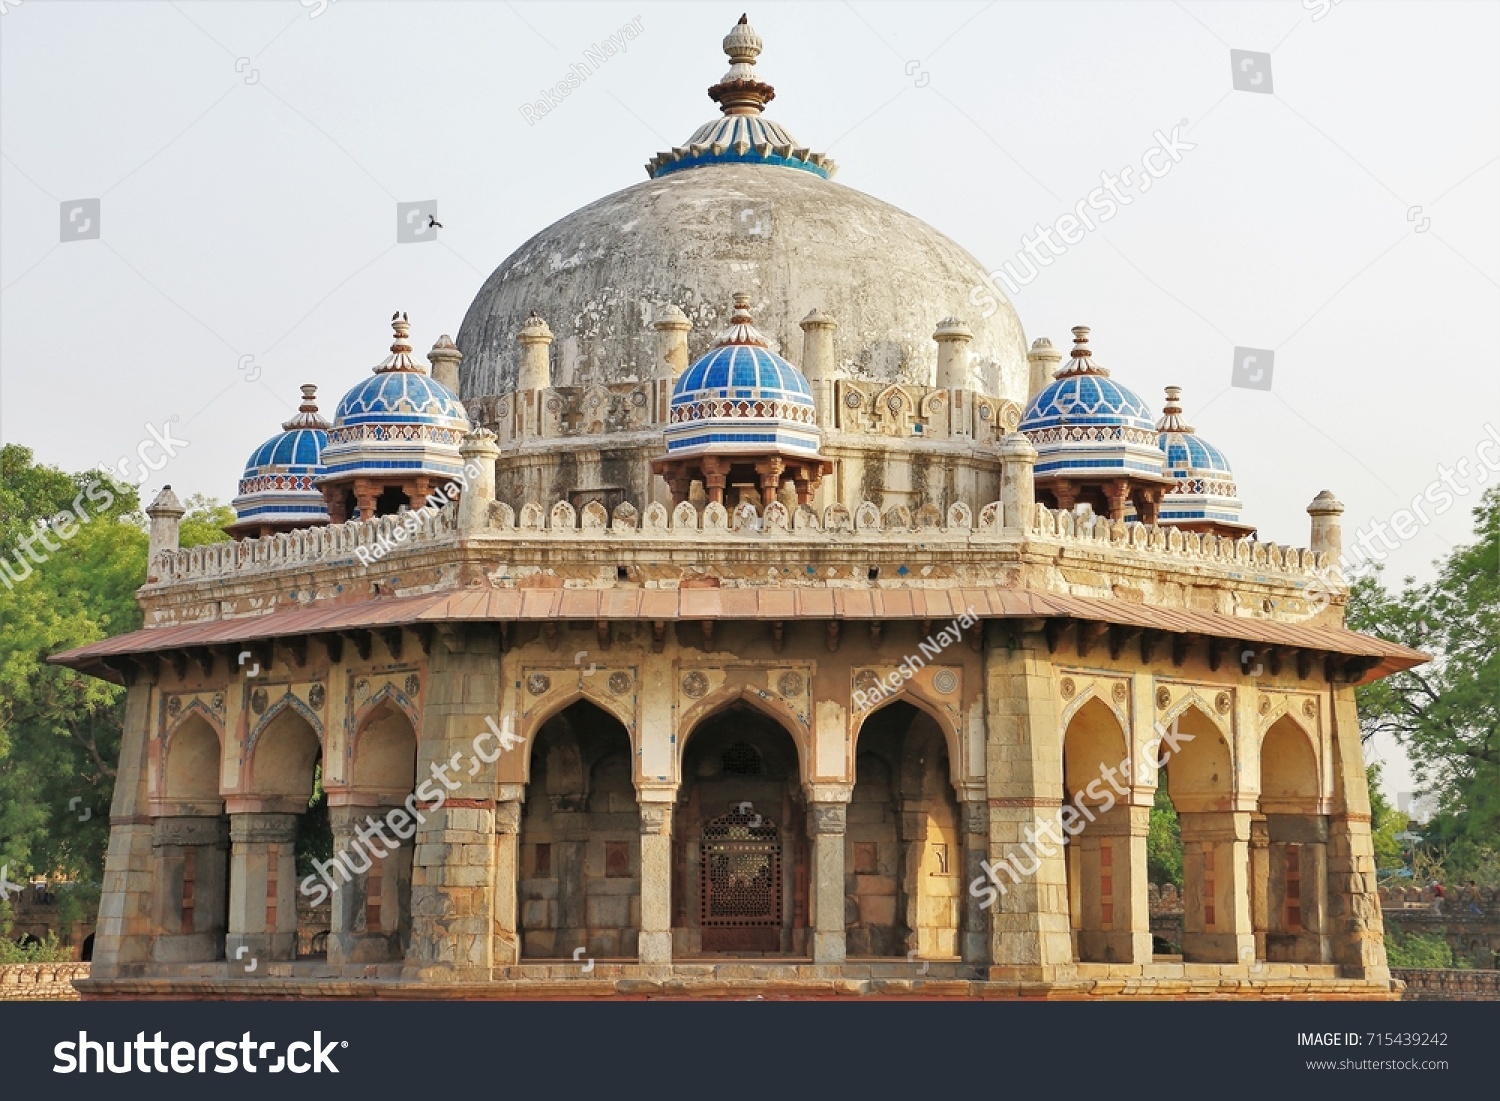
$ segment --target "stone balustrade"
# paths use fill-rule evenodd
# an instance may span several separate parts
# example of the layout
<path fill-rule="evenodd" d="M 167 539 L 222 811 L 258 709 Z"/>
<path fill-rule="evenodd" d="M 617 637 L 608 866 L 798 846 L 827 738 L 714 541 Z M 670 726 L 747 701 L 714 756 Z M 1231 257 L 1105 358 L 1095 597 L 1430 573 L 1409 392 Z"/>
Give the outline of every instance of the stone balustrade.
<path fill-rule="evenodd" d="M 899 504 L 883 510 L 869 501 L 852 510 L 838 503 L 818 511 L 804 504 L 791 511 L 779 501 L 761 508 L 745 502 L 732 509 L 713 502 L 700 509 L 687 501 L 670 510 L 658 501 L 641 510 L 627 501 L 610 510 L 596 500 L 579 509 L 561 499 L 548 507 L 529 502 L 518 511 L 504 503 L 490 502 L 484 528 L 461 533 L 454 506 L 308 529 L 238 542 L 210 544 L 160 555 L 155 572 L 160 584 L 230 576 L 358 556 L 359 548 L 380 549 L 379 559 L 394 551 L 431 548 L 434 540 L 453 541 L 459 536 L 596 539 L 664 536 L 695 539 L 773 539 L 782 536 L 887 539 L 911 535 L 1019 541 L 1100 551 L 1116 557 L 1141 557 L 1216 568 L 1277 574 L 1296 579 L 1323 578 L 1328 566 L 1327 555 L 1281 545 L 1185 532 L 1176 528 L 1115 521 L 1035 505 L 1024 526 L 995 500 L 976 512 L 960 501 L 943 512 L 931 504 L 913 510 Z"/>
<path fill-rule="evenodd" d="M 0 1001 L 49 1001 L 78 1000 L 79 996 L 72 984 L 75 979 L 88 979 L 91 964 L 71 962 L 52 962 L 48 963 L 27 963 L 0 965 Z"/>

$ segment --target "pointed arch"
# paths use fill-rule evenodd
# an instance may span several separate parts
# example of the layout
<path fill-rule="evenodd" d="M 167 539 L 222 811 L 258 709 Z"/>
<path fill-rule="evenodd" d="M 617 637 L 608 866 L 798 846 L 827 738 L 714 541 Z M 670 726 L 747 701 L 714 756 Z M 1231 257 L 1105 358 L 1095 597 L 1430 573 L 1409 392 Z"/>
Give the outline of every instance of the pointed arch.
<path fill-rule="evenodd" d="M 195 701 L 195 705 L 185 709 L 168 734 L 162 757 L 160 788 L 162 799 L 175 802 L 221 802 L 220 785 L 223 737 L 210 712 Z"/>
<path fill-rule="evenodd" d="M 1261 813 L 1314 814 L 1319 812 L 1322 792 L 1321 776 L 1315 742 L 1304 726 L 1289 713 L 1281 716 L 1268 728 L 1261 741 L 1260 768 Z"/>
<path fill-rule="evenodd" d="M 622 700 L 604 691 L 595 690 L 588 682 L 596 678 L 603 684 L 607 678 L 600 669 L 594 677 L 580 678 L 584 683 L 548 699 L 530 713 L 523 715 L 518 733 L 528 745 L 533 744 L 537 735 L 546 724 L 576 703 L 583 702 L 595 706 L 620 723 L 625 729 L 630 741 L 632 754 L 638 752 L 635 716 Z"/>
<path fill-rule="evenodd" d="M 367 717 L 384 702 L 389 701 L 403 712 L 410 723 L 415 734 L 420 732 L 420 712 L 405 693 L 398 688 L 391 682 L 387 682 L 357 710 L 351 724 L 351 729 L 357 731 L 365 722 Z"/>
<path fill-rule="evenodd" d="M 966 759 L 962 751 L 962 735 L 952 717 L 944 713 L 943 708 L 915 687 L 913 681 L 906 681 L 899 690 L 876 706 L 860 713 L 850 741 L 850 750 L 856 761 L 859 753 L 859 739 L 871 717 L 898 702 L 906 702 L 934 722 L 945 743 L 949 764 L 949 780 L 956 792 L 962 792 L 966 776 Z"/>
<path fill-rule="evenodd" d="M 795 748 L 800 782 L 806 784 L 811 773 L 810 747 L 807 743 L 806 727 L 801 717 L 792 712 L 778 697 L 747 685 L 726 685 L 707 695 L 691 708 L 680 714 L 677 727 L 677 768 L 680 777 L 688 744 L 705 722 L 738 702 L 744 702 L 783 728 Z"/>
<path fill-rule="evenodd" d="M 409 712 L 393 696 L 384 694 L 375 707 L 364 708 L 357 723 L 351 745 L 350 787 L 362 792 L 402 798 L 415 788 L 418 738 L 415 725 Z"/>
<path fill-rule="evenodd" d="M 289 694 L 273 708 L 268 710 L 262 722 L 257 726 L 246 750 L 248 780 L 247 791 L 252 794 L 306 801 L 312 789 L 314 769 L 322 750 L 321 731 L 305 704 Z"/>
<path fill-rule="evenodd" d="M 1080 803 L 1099 803 L 1105 800 L 1103 794 L 1095 796 L 1087 790 L 1090 785 L 1103 780 L 1107 770 L 1119 771 L 1121 764 L 1130 762 L 1130 753 L 1128 735 L 1116 712 L 1099 697 L 1091 692 L 1083 706 L 1075 709 L 1064 727 L 1063 740 L 1063 768 L 1066 796 Z M 1125 777 L 1127 783 L 1133 783 L 1133 778 Z M 1111 796 L 1110 802 L 1119 801 Z"/>

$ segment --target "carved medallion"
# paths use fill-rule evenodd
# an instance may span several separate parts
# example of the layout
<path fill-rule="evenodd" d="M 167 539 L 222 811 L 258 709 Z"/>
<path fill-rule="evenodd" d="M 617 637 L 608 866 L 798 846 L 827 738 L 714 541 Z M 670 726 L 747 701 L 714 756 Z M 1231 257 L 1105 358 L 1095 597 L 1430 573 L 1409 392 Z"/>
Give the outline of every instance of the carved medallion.
<path fill-rule="evenodd" d="M 526 686 L 529 693 L 535 696 L 544 695 L 551 687 L 550 678 L 543 672 L 533 672 L 527 676 Z"/>
<path fill-rule="evenodd" d="M 355 694 L 357 700 L 362 701 L 368 697 L 370 692 L 370 685 L 368 679 L 360 678 L 355 685 Z"/>
<path fill-rule="evenodd" d="M 867 669 L 862 669 L 855 677 L 854 683 L 856 688 L 867 692 L 879 683 L 879 678 L 873 670 Z"/>
<path fill-rule="evenodd" d="M 982 404 L 979 408 L 978 413 L 981 420 L 990 420 L 993 414 L 991 407 L 986 404 Z"/>
<path fill-rule="evenodd" d="M 647 394 L 641 390 L 636 390 L 631 393 L 630 398 L 631 404 L 637 407 L 645 407 L 648 402 Z"/>
<path fill-rule="evenodd" d="M 688 697 L 696 699 L 701 697 L 708 691 L 708 679 L 701 671 L 692 671 L 684 676 L 681 683 L 682 690 Z"/>
<path fill-rule="evenodd" d="M 326 700 L 326 690 L 323 684 L 319 683 L 315 683 L 309 688 L 308 695 L 308 702 L 310 707 L 315 710 L 321 710 Z"/>
<path fill-rule="evenodd" d="M 844 400 L 847 407 L 852 408 L 857 408 L 863 403 L 863 395 L 858 391 L 854 390 L 850 390 L 846 395 Z"/>
<path fill-rule="evenodd" d="M 805 687 L 805 680 L 801 674 L 789 671 L 782 674 L 777 683 L 777 690 L 782 697 L 789 698 L 801 697 Z"/>
<path fill-rule="evenodd" d="M 562 401 L 555 396 L 548 399 L 546 403 L 546 408 L 548 412 L 557 413 L 561 411 L 563 407 Z"/>
<path fill-rule="evenodd" d="M 1215 699 L 1215 707 L 1219 714 L 1228 714 L 1232 706 L 1232 696 L 1227 692 L 1219 692 Z"/>
<path fill-rule="evenodd" d="M 420 679 L 418 675 L 414 673 L 409 675 L 405 678 L 404 685 L 405 694 L 410 698 L 414 698 L 418 696 L 420 688 Z"/>
<path fill-rule="evenodd" d="M 225 697 L 223 692 L 219 691 L 213 695 L 211 704 L 213 711 L 221 713 L 225 710 Z"/>
<path fill-rule="evenodd" d="M 181 709 L 181 701 L 180 697 L 174 695 L 169 697 L 166 704 L 166 710 L 169 717 L 174 717 L 178 715 Z"/>
<path fill-rule="evenodd" d="M 1269 697 L 1261 695 L 1258 706 L 1259 714 L 1263 716 L 1269 713 L 1272 705 Z"/>
<path fill-rule="evenodd" d="M 941 694 L 950 694 L 958 688 L 958 676 L 954 671 L 947 669 L 937 671 L 933 678 L 933 689 Z"/>
<path fill-rule="evenodd" d="M 496 405 L 496 417 L 502 419 L 508 417 L 510 412 L 508 401 L 502 400 Z"/>
<path fill-rule="evenodd" d="M 1064 677 L 1060 682 L 1059 689 L 1061 696 L 1065 699 L 1070 699 L 1075 695 L 1076 689 L 1076 685 L 1072 678 L 1068 677 Z"/>
<path fill-rule="evenodd" d="M 1304 701 L 1302 708 L 1303 713 L 1306 717 L 1311 719 L 1316 717 L 1318 713 L 1318 708 L 1316 702 L 1310 698 Z"/>
<path fill-rule="evenodd" d="M 904 405 L 903 397 L 899 393 L 891 394 L 887 401 L 887 407 L 894 413 L 899 413 L 902 409 Z"/>
<path fill-rule="evenodd" d="M 1156 707 L 1163 711 L 1171 705 L 1171 695 L 1170 690 L 1164 686 L 1158 688 L 1155 695 Z"/>
<path fill-rule="evenodd" d="M 610 674 L 607 683 L 608 688 L 613 694 L 621 695 L 629 691 L 632 683 L 632 679 L 629 673 L 622 671 L 617 671 Z"/>
<path fill-rule="evenodd" d="M 268 694 L 264 688 L 257 687 L 252 692 L 250 698 L 250 706 L 253 712 L 258 715 L 263 714 L 266 709 L 268 702 Z"/>
<path fill-rule="evenodd" d="M 1122 705 L 1127 701 L 1128 695 L 1128 688 L 1124 682 L 1116 682 L 1112 688 L 1112 696 L 1115 702 Z"/>

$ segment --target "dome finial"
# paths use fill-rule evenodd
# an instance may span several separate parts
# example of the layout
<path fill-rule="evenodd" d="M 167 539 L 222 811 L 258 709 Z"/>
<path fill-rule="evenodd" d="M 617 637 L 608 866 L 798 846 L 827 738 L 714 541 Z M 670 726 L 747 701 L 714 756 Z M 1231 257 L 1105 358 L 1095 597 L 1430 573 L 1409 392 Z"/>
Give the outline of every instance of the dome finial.
<path fill-rule="evenodd" d="M 406 314 L 400 310 L 392 315 L 391 324 L 394 334 L 394 338 L 390 347 L 391 355 L 374 368 L 375 374 L 393 371 L 409 371 L 425 374 L 424 368 L 412 357 L 412 346 L 409 339 L 411 328 Z"/>
<path fill-rule="evenodd" d="M 1087 326 L 1076 326 L 1071 330 L 1075 341 L 1069 362 L 1054 376 L 1060 379 L 1071 375 L 1090 374 L 1108 377 L 1109 371 L 1091 359 L 1091 350 L 1089 346 L 1089 336 L 1091 329 Z"/>
<path fill-rule="evenodd" d="M 1158 432 L 1172 432 L 1192 435 L 1196 430 L 1182 419 L 1182 408 L 1180 403 L 1181 387 L 1175 386 L 1166 386 L 1165 391 L 1167 401 L 1163 411 L 1163 416 L 1157 425 Z"/>
<path fill-rule="evenodd" d="M 735 292 L 733 296 L 734 309 L 728 326 L 718 336 L 713 347 L 721 347 L 734 345 L 768 347 L 768 343 L 754 326 L 753 318 L 750 312 L 751 296 L 748 292 Z"/>
<path fill-rule="evenodd" d="M 317 386 L 313 384 L 304 384 L 300 387 L 302 398 L 297 414 L 282 425 L 283 430 L 289 431 L 300 428 L 311 428 L 325 431 L 331 427 L 330 423 L 320 415 L 316 400 Z"/>
<path fill-rule="evenodd" d="M 708 93 L 720 105 L 724 115 L 759 115 L 767 103 L 774 99 L 774 88 L 758 78 L 755 69 L 756 60 L 763 47 L 762 39 L 749 24 L 746 13 L 724 39 L 723 48 L 731 63 L 730 68 L 720 82 L 709 88 Z"/>

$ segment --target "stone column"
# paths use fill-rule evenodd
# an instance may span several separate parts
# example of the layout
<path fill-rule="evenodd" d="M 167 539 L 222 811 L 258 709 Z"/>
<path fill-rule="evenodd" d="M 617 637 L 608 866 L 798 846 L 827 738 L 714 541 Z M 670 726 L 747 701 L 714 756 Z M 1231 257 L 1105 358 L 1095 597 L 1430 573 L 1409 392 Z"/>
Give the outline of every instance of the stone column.
<path fill-rule="evenodd" d="M 901 799 L 897 815 L 898 863 L 897 870 L 898 898 L 904 901 L 904 908 L 897 916 L 897 929 L 905 931 L 906 939 L 902 947 L 908 953 L 915 950 L 920 953 L 923 947 L 920 941 L 920 902 L 921 870 L 928 834 L 928 801 L 919 797 Z"/>
<path fill-rule="evenodd" d="M 402 978 L 433 982 L 490 980 L 495 939 L 493 882 L 496 835 L 493 772 L 470 778 L 465 764 L 474 751 L 474 740 L 500 708 L 501 676 L 498 632 L 491 623 L 440 628 L 429 654 L 429 680 L 417 766 L 418 789 L 444 791 L 442 806 L 418 803 L 423 819 L 417 826 L 411 894 L 412 930 Z"/>
<path fill-rule="evenodd" d="M 1024 433 L 1014 432 L 1006 436 L 999 448 L 1002 466 L 1001 485 L 1002 529 L 1008 533 L 1023 534 L 1029 530 L 1036 502 L 1034 478 L 1034 469 L 1038 454 Z"/>
<path fill-rule="evenodd" d="M 1315 554 L 1327 554 L 1331 564 L 1337 564 L 1341 553 L 1341 517 L 1344 507 L 1328 490 L 1321 491 L 1306 510 L 1311 518 L 1311 531 L 1309 549 Z"/>
<path fill-rule="evenodd" d="M 495 463 L 501 452 L 494 432 L 479 427 L 464 437 L 460 445 L 460 454 L 466 468 L 475 467 L 478 472 L 463 488 L 458 505 L 458 525 L 461 535 L 486 529 L 489 521 L 489 506 L 495 499 Z"/>
<path fill-rule="evenodd" d="M 1062 358 L 1061 354 L 1047 337 L 1038 337 L 1033 343 L 1027 357 L 1029 366 L 1028 400 L 1045 388 L 1053 380 Z"/>
<path fill-rule="evenodd" d="M 835 379 L 837 368 L 834 356 L 834 333 L 837 327 L 836 320 L 814 308 L 798 325 L 804 333 L 800 368 L 808 381 L 814 397 L 818 426 L 825 428 L 834 428 L 838 414 L 834 400 Z"/>
<path fill-rule="evenodd" d="M 1384 947 L 1383 924 L 1376 884 L 1376 872 L 1370 828 L 1370 808 L 1353 684 L 1331 685 L 1333 726 L 1334 809 L 1329 819 L 1326 866 L 1328 901 L 1328 934 L 1332 941 L 1332 956 L 1345 977 L 1363 978 L 1378 984 L 1388 981 L 1389 973 Z"/>
<path fill-rule="evenodd" d="M 409 911 L 412 845 L 386 833 L 384 817 L 389 808 L 345 805 L 329 807 L 334 856 L 348 871 L 348 878 L 337 872 L 330 907 L 331 928 L 328 944 L 328 961 L 333 966 L 401 961 L 408 930 L 403 918 Z M 377 835 L 374 824 L 382 827 Z M 393 848 L 386 841 L 398 842 Z"/>
<path fill-rule="evenodd" d="M 968 884 L 984 880 L 984 873 L 981 863 L 988 855 L 989 808 L 987 801 L 982 797 L 965 799 L 961 807 L 964 859 L 962 909 L 959 950 L 964 963 L 981 966 L 989 963 L 989 914 L 980 904 L 981 900 L 968 890 Z"/>
<path fill-rule="evenodd" d="M 1056 822 L 1064 785 L 1060 733 L 1051 660 L 1040 626 L 991 623 L 986 629 L 1005 635 L 984 648 L 987 726 L 985 758 L 989 809 L 988 866 L 984 879 L 971 883 L 969 889 L 990 912 L 990 977 L 1001 981 L 1049 981 L 1072 972 L 1072 951 L 1063 845 L 1037 836 L 1044 826 Z"/>
<path fill-rule="evenodd" d="M 454 393 L 458 393 L 460 387 L 459 366 L 464 357 L 448 334 L 442 334 L 429 352 L 428 357 L 433 379 Z"/>
<path fill-rule="evenodd" d="M 1139 964 L 1151 963 L 1152 954 L 1147 885 L 1147 840 L 1151 806 L 1118 804 L 1084 829 L 1073 843 L 1084 842 L 1084 881 L 1094 887 L 1097 901 L 1091 907 L 1085 892 L 1085 918 L 1092 916 L 1098 923 L 1084 928 L 1095 930 L 1090 936 L 1091 954 L 1083 955 L 1085 936 L 1080 931 L 1080 958 L 1110 963 Z"/>
<path fill-rule="evenodd" d="M 638 940 L 638 958 L 642 964 L 671 965 L 673 954 L 671 919 L 672 877 L 672 839 L 674 792 L 643 792 L 640 804 L 640 928 Z M 647 801 L 645 796 L 667 794 L 667 799 Z"/>
<path fill-rule="evenodd" d="M 815 964 L 841 965 L 846 958 L 845 917 L 845 838 L 847 831 L 847 802 L 808 801 L 807 829 L 812 846 L 811 890 L 810 895 L 811 908 L 810 919 L 813 935 L 813 960 Z"/>
<path fill-rule="evenodd" d="M 110 829 L 90 979 L 103 980 L 140 972 L 151 959 L 154 929 L 151 917 L 154 883 L 153 828 L 147 816 L 146 775 L 151 728 L 152 686 L 132 667 L 126 674 L 127 686 L 119 765 L 110 813 Z"/>
<path fill-rule="evenodd" d="M 973 338 L 973 333 L 954 316 L 941 320 L 932 336 L 938 347 L 935 384 L 938 389 L 959 390 L 972 389 L 969 376 L 969 345 Z"/>
<path fill-rule="evenodd" d="M 156 561 L 159 554 L 177 552 L 180 542 L 179 534 L 181 518 L 186 511 L 168 484 L 145 510 L 150 520 L 148 550 L 148 581 L 156 581 Z"/>
<path fill-rule="evenodd" d="M 295 960 L 297 948 L 297 886 L 295 850 L 298 814 L 249 811 L 230 814 L 230 897 L 226 951 L 232 976 L 248 969 L 251 957 L 259 961 L 257 967 L 269 960 Z M 237 955 L 241 948 L 248 949 L 242 956 Z"/>
<path fill-rule="evenodd" d="M 1255 935 L 1255 960 L 1267 960 L 1267 934 L 1271 927 L 1271 913 L 1275 904 L 1273 900 L 1274 892 L 1270 869 L 1270 843 L 1266 818 L 1262 815 L 1255 815 L 1251 821 L 1250 863 L 1252 927 Z"/>
<path fill-rule="evenodd" d="M 546 322 L 533 311 L 525 321 L 517 337 L 521 350 L 516 391 L 541 391 L 551 387 L 550 366 L 550 346 L 553 340 L 553 334 Z"/>
<path fill-rule="evenodd" d="M 1268 828 L 1266 954 L 1263 958 L 1274 962 L 1330 963 L 1330 947 L 1327 936 L 1327 857 L 1328 819 L 1319 815 L 1267 814 Z"/>
<path fill-rule="evenodd" d="M 155 818 L 152 827 L 154 898 L 151 923 L 157 931 L 152 947 L 152 960 L 167 963 L 211 961 L 220 958 L 225 944 L 227 903 L 226 892 L 228 841 L 227 820 L 221 816 L 174 816 Z"/>
<path fill-rule="evenodd" d="M 674 304 L 668 304 L 663 310 L 660 318 L 653 322 L 653 328 L 657 334 L 656 342 L 657 360 L 653 375 L 673 384 L 689 364 L 688 335 L 693 327 L 682 310 Z"/>
<path fill-rule="evenodd" d="M 520 960 L 520 949 L 518 889 L 520 874 L 520 851 L 519 840 L 525 784 L 500 784 L 495 816 L 496 836 L 494 966 L 498 967 L 518 964 Z"/>
<path fill-rule="evenodd" d="M 1213 811 L 1184 809 L 1185 798 L 1177 801 L 1184 858 L 1184 913 L 1183 952 L 1184 962 L 1244 963 L 1254 958 L 1255 940 L 1250 916 L 1249 849 L 1251 812 L 1245 811 Z"/>

